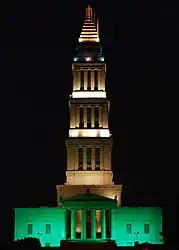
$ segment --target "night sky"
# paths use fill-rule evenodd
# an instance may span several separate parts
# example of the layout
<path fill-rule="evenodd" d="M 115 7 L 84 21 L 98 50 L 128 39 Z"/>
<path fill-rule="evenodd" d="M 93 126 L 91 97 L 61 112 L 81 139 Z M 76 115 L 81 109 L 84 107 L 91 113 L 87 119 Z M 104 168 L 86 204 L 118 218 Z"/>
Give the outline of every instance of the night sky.
<path fill-rule="evenodd" d="M 134 1 L 130 0 L 112 1 L 64 1 L 52 0 L 48 1 L 38 1 L 34 3 L 25 1 L 11 5 L 7 3 L 2 12 L 1 53 L 0 60 L 3 79 L 1 84 L 2 90 L 1 121 L 3 125 L 2 132 L 1 195 L 1 209 L 3 213 L 3 224 L 5 228 L 1 225 L 2 234 L 4 239 L 10 239 L 10 230 L 12 226 L 11 212 L 13 207 L 56 205 L 56 185 L 65 183 L 66 157 L 65 141 L 68 136 L 69 117 L 68 108 L 68 98 L 72 90 L 72 76 L 71 65 L 75 52 L 75 48 L 83 23 L 85 15 L 85 9 L 89 3 L 96 9 L 97 15 L 100 19 L 100 35 L 105 59 L 108 64 L 107 91 L 111 102 L 110 127 L 114 139 L 113 158 L 113 168 L 115 184 L 123 184 L 122 201 L 123 206 L 132 205 L 156 205 L 165 207 L 167 228 L 173 229 L 177 207 L 178 157 L 178 95 L 177 86 L 179 81 L 178 70 L 178 44 L 179 22 L 177 6 L 161 5 L 156 1 Z"/>

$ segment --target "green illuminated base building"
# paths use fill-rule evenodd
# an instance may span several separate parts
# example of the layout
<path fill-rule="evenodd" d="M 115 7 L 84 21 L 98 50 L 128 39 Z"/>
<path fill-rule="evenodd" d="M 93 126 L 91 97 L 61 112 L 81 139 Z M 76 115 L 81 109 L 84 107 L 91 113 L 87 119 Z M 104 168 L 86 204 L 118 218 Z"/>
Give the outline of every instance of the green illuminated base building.
<path fill-rule="evenodd" d="M 26 237 L 36 237 L 40 239 L 42 246 L 50 246 L 55 247 L 60 245 L 62 241 L 71 242 L 103 242 L 114 241 L 117 246 L 132 246 L 136 243 L 141 243 L 148 242 L 154 244 L 161 244 L 162 220 L 162 212 L 161 208 L 144 207 L 121 207 L 121 203 L 122 185 L 115 185 L 113 181 L 113 175 L 111 163 L 111 157 L 113 141 L 109 130 L 108 119 L 110 107 L 110 103 L 107 97 L 105 84 L 106 78 L 106 70 L 107 66 L 103 56 L 99 36 L 99 27 L 98 20 L 96 25 L 92 9 L 89 5 L 86 11 L 86 16 L 80 37 L 78 43 L 76 56 L 72 65 L 73 77 L 73 89 L 69 99 L 70 119 L 69 137 L 66 142 L 67 152 L 67 160 L 66 183 L 63 185 L 57 185 L 57 207 L 53 208 L 48 207 L 32 208 L 15 208 L 15 232 L 14 239 L 17 240 Z"/>

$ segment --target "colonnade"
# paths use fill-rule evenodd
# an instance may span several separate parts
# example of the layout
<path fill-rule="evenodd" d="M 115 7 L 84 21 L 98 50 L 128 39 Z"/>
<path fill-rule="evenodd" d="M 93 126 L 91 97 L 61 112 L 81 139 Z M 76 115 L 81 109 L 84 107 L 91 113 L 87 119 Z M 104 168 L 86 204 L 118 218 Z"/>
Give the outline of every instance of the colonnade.
<path fill-rule="evenodd" d="M 87 210 L 79 210 L 81 211 L 80 226 L 80 239 L 91 239 L 95 240 L 97 238 L 97 234 L 96 215 L 96 211 L 97 210 L 94 209 L 90 210 L 90 228 L 91 232 L 90 233 L 90 238 L 89 235 L 87 236 L 87 227 Z M 71 219 L 71 224 L 70 231 L 71 229 L 70 235 L 70 239 L 73 240 L 77 239 L 77 211 L 80 211 L 78 210 L 71 210 L 70 221 Z M 101 211 L 101 215 L 100 222 L 101 223 L 100 228 L 101 228 L 100 237 L 102 239 L 106 239 L 107 237 L 107 226 L 111 225 L 109 224 L 111 223 L 106 223 L 107 221 L 106 215 L 106 211 L 110 211 L 108 210 L 103 209 L 99 211 Z M 108 218 L 109 220 L 111 219 L 109 218 Z"/>
<path fill-rule="evenodd" d="M 83 70 L 84 76 L 84 90 L 87 90 L 88 88 L 88 71 L 90 71 L 90 84 L 91 90 L 95 90 L 95 71 L 96 71 L 98 75 L 97 76 L 97 80 L 96 78 L 98 90 L 102 90 L 105 91 L 105 71 L 101 69 L 87 69 L 83 68 L 74 71 L 73 80 L 73 91 L 78 91 L 80 90 L 81 82 L 81 75 Z"/>
<path fill-rule="evenodd" d="M 83 168 L 81 169 L 85 170 L 89 169 L 87 168 L 87 164 L 88 160 L 90 160 L 91 166 L 91 170 L 104 170 L 104 148 L 101 147 L 97 149 L 99 149 L 99 154 L 98 156 L 99 158 L 97 163 L 96 158 L 96 153 L 98 152 L 95 152 L 96 148 L 95 147 L 91 147 L 91 152 L 90 159 L 87 159 L 87 147 L 82 147 L 83 153 Z M 78 163 L 77 161 L 75 170 L 78 170 Z"/>
<path fill-rule="evenodd" d="M 88 124 L 89 122 L 87 119 L 87 110 L 87 105 L 81 106 L 79 105 L 75 106 L 74 104 L 72 104 L 70 110 L 70 128 L 78 128 L 80 125 L 80 106 L 83 110 L 83 124 L 84 128 L 88 128 Z M 103 105 L 105 104 L 96 106 L 97 107 L 98 107 L 98 120 L 99 128 L 108 128 L 108 106 L 107 104 Z M 90 122 L 91 126 L 89 127 L 94 128 L 95 128 L 95 106 L 92 105 L 90 106 L 92 107 L 88 107 L 89 108 L 91 109 Z"/>

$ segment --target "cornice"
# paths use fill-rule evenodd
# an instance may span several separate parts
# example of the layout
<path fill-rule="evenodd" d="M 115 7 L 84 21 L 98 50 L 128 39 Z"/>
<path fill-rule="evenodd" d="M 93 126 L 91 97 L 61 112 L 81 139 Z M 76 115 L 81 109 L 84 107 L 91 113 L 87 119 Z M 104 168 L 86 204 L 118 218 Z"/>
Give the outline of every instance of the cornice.
<path fill-rule="evenodd" d="M 113 142 L 113 141 L 112 137 L 106 138 L 101 138 L 103 137 L 98 138 L 94 137 L 82 137 L 78 138 L 68 138 L 66 141 L 66 145 L 70 145 L 74 146 L 79 145 L 92 145 L 96 144 L 98 145 L 100 144 L 104 144 L 101 146 L 112 146 Z"/>
<path fill-rule="evenodd" d="M 60 189 L 70 189 L 83 188 L 88 189 L 86 188 L 94 189 L 96 188 L 99 189 L 97 188 L 102 189 L 111 189 L 115 190 L 116 188 L 122 190 L 122 185 L 56 185 L 57 190 Z"/>

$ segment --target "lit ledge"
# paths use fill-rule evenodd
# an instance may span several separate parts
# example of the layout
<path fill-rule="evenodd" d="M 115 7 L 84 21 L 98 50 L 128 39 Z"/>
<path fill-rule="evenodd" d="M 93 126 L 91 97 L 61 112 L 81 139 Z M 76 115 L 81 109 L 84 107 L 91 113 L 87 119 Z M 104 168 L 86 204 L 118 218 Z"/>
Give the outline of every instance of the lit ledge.
<path fill-rule="evenodd" d="M 109 129 L 70 129 L 69 132 L 69 137 L 110 137 L 111 135 Z"/>
<path fill-rule="evenodd" d="M 99 42 L 99 37 L 98 39 L 95 35 L 90 37 L 86 36 L 86 38 L 84 35 L 80 37 L 79 40 L 80 44 L 82 42 Z"/>
<path fill-rule="evenodd" d="M 106 92 L 104 91 L 95 91 L 91 90 L 93 91 L 74 91 L 72 94 L 72 98 L 106 98 Z"/>

